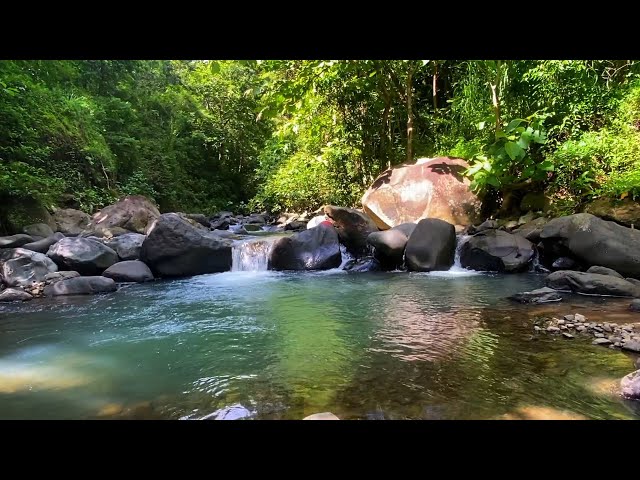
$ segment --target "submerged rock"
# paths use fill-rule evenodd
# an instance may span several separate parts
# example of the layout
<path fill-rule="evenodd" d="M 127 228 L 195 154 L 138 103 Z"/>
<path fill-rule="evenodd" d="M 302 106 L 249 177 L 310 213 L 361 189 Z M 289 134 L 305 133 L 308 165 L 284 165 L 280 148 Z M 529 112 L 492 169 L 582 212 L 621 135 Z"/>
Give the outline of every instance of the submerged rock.
<path fill-rule="evenodd" d="M 135 282 L 139 283 L 144 282 L 151 281 L 155 278 L 148 266 L 143 262 L 136 260 L 129 260 L 116 263 L 103 272 L 103 276 L 114 280 L 117 282 Z"/>
<path fill-rule="evenodd" d="M 405 254 L 405 262 L 408 269 L 414 271 L 436 271 L 447 270 L 453 265 L 456 246 L 455 226 L 443 220 L 432 218 L 420 220 L 408 239 Z"/>
<path fill-rule="evenodd" d="M 526 292 L 517 293 L 507 298 L 522 303 L 538 304 L 542 303 L 557 302 L 562 300 L 562 296 L 557 291 L 547 287 L 542 288 Z"/>
<path fill-rule="evenodd" d="M 322 224 L 316 227 L 295 234 L 290 237 L 283 237 L 274 242 L 269 259 L 269 269 L 274 270 L 322 270 L 339 267 L 342 259 L 338 235 L 334 226 Z"/>
<path fill-rule="evenodd" d="M 98 276 L 86 276 L 80 277 L 69 278 L 57 282 L 45 287 L 44 292 L 45 296 L 79 295 L 115 292 L 117 288 L 114 279 Z"/>
<path fill-rule="evenodd" d="M 74 237 L 63 239 L 50 247 L 47 254 L 61 269 L 77 271 L 83 275 L 92 275 L 99 274 L 118 261 L 118 257 L 115 251 L 103 244 L 97 241 L 80 237 Z"/>
<path fill-rule="evenodd" d="M 474 235 L 462 245 L 460 257 L 462 267 L 483 271 L 514 272 L 519 272 L 527 269 L 534 255 L 534 245 L 523 237 L 499 230 L 488 230 Z"/>
<path fill-rule="evenodd" d="M 44 281 L 47 274 L 58 271 L 58 267 L 53 261 L 44 254 L 21 248 L 7 249 L 0 250 L 0 276 L 8 286 L 13 287 L 19 286 L 24 287 L 30 285 L 34 282 L 39 282 Z"/>
<path fill-rule="evenodd" d="M 232 257 L 232 241 L 207 231 L 197 229 L 176 214 L 170 213 L 161 215 L 143 243 L 140 258 L 157 275 L 167 277 L 187 276 L 228 271 L 231 269 Z"/>
<path fill-rule="evenodd" d="M 362 199 L 363 209 L 373 220 L 380 229 L 384 230 L 404 223 L 417 222 L 424 218 L 437 218 L 453 224 L 469 225 L 479 221 L 480 201 L 470 188 L 470 180 L 462 174 L 469 166 L 464 160 L 457 158 L 439 157 L 432 159 L 418 159 L 414 165 L 401 165 L 383 172 L 365 193 Z"/>
<path fill-rule="evenodd" d="M 0 302 L 7 302 L 24 301 L 31 300 L 33 296 L 19 289 L 8 288 L 0 292 Z"/>
<path fill-rule="evenodd" d="M 640 288 L 624 279 L 609 275 L 571 271 L 558 271 L 550 274 L 545 281 L 546 286 L 561 291 L 569 291 L 582 294 L 612 296 L 627 297 L 640 297 Z"/>

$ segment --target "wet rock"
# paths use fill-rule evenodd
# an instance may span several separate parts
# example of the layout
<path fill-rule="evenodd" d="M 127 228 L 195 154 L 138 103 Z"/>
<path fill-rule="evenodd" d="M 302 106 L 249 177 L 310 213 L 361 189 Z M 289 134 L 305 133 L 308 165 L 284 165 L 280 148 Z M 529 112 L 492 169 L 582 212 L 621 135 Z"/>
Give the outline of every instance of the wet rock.
<path fill-rule="evenodd" d="M 30 294 L 23 291 L 23 290 L 12 288 L 8 288 L 0 292 L 0 302 L 8 302 L 25 301 L 30 300 L 33 298 Z"/>
<path fill-rule="evenodd" d="M 83 277 L 68 278 L 49 285 L 45 287 L 44 292 L 45 296 L 80 295 L 115 292 L 117 288 L 113 279 L 100 276 L 85 276 Z"/>
<path fill-rule="evenodd" d="M 436 271 L 447 270 L 453 265 L 456 246 L 456 240 L 455 229 L 453 225 L 442 220 L 433 218 L 428 218 L 419 221 L 417 225 L 411 234 L 407 242 L 405 254 L 405 262 L 408 269 L 412 271 Z"/>
<path fill-rule="evenodd" d="M 284 230 L 287 231 L 299 231 L 303 230 L 307 228 L 307 222 L 300 221 L 296 220 L 289 222 L 284 226 Z"/>
<path fill-rule="evenodd" d="M 354 272 L 364 272 L 377 271 L 381 270 L 380 266 L 380 262 L 371 256 L 363 257 L 356 260 L 351 260 L 345 265 L 343 269 L 347 271 Z"/>
<path fill-rule="evenodd" d="M 483 222 L 477 227 L 475 227 L 475 229 L 474 233 L 478 233 L 484 231 L 493 229 L 497 229 L 499 226 L 498 221 L 493 219 L 488 219 Z"/>
<path fill-rule="evenodd" d="M 218 410 L 212 413 L 201 418 L 201 420 L 237 420 L 244 419 L 248 418 L 252 416 L 252 412 L 246 408 L 241 405 L 233 405 Z"/>
<path fill-rule="evenodd" d="M 276 270 L 322 270 L 339 267 L 342 259 L 338 235 L 334 227 L 322 223 L 317 227 L 300 232 L 288 237 L 284 237 L 275 241 L 270 254 L 269 263 L 269 269 Z"/>
<path fill-rule="evenodd" d="M 558 271 L 550 274 L 545 281 L 545 285 L 556 290 L 593 295 L 615 296 L 622 297 L 640 297 L 640 288 L 623 279 L 608 275 L 595 274 L 583 272 L 569 271 Z"/>
<path fill-rule="evenodd" d="M 368 251 L 367 244 L 367 237 L 373 232 L 378 231 L 378 228 L 373 220 L 365 213 L 351 208 L 339 207 L 329 205 L 324 207 L 324 213 L 331 219 L 338 234 L 341 243 L 345 245 L 348 251 L 356 256 L 364 254 Z"/>
<path fill-rule="evenodd" d="M 48 225 L 44 223 L 38 223 L 34 224 L 28 225 L 23 228 L 23 233 L 33 237 L 40 237 L 45 238 L 50 236 L 54 234 L 52 228 Z"/>
<path fill-rule="evenodd" d="M 57 265 L 49 258 L 44 254 L 21 248 L 7 249 L 0 250 L 0 276 L 7 285 L 11 287 L 24 287 L 36 282 L 44 281 L 46 274 L 59 270 Z"/>
<path fill-rule="evenodd" d="M 592 266 L 585 272 L 588 273 L 592 273 L 604 275 L 608 275 L 619 278 L 624 279 L 624 277 L 614 270 L 611 269 L 606 267 L 598 266 Z"/>
<path fill-rule="evenodd" d="M 163 277 L 174 277 L 195 275 L 227 271 L 231 270 L 231 255 L 232 241 L 207 231 L 197 229 L 176 214 L 170 213 L 161 215 L 143 243 L 141 250 L 140 259 L 157 275 Z"/>
<path fill-rule="evenodd" d="M 463 174 L 468 165 L 464 160 L 444 157 L 430 159 L 418 159 L 414 165 L 402 165 L 383 172 L 373 183 L 361 199 L 364 210 L 374 221 L 381 231 L 407 222 L 417 222 L 424 218 L 437 218 L 453 224 L 470 225 L 479 221 L 480 199 L 470 190 L 470 180 Z"/>
<path fill-rule="evenodd" d="M 542 303 L 557 302 L 562 300 L 562 296 L 556 291 L 547 287 L 538 289 L 527 292 L 517 293 L 507 298 L 522 303 L 538 304 Z"/>
<path fill-rule="evenodd" d="M 521 236 L 512 234 L 499 230 L 489 230 L 474 235 L 465 242 L 461 249 L 461 265 L 465 268 L 483 271 L 516 272 L 526 270 L 534 255 L 534 248 L 533 244 Z"/>
<path fill-rule="evenodd" d="M 26 244 L 35 241 L 31 236 L 24 234 L 17 234 L 15 235 L 0 237 L 0 248 L 17 248 L 21 247 Z"/>
<path fill-rule="evenodd" d="M 62 233 L 65 235 L 78 235 L 87 229 L 91 218 L 89 215 L 79 210 L 71 209 L 59 209 L 54 213 L 53 218 L 56 225 L 57 231 Z"/>
<path fill-rule="evenodd" d="M 340 420 L 338 417 L 330 412 L 321 412 L 323 413 L 318 413 L 310 415 L 302 419 L 305 420 Z"/>
<path fill-rule="evenodd" d="M 403 261 L 403 257 L 408 239 L 413 231 L 416 227 L 416 223 L 405 223 L 392 228 L 388 230 L 372 232 L 367 238 L 368 244 L 374 248 L 374 255 L 385 269 L 393 269 L 402 265 Z"/>
<path fill-rule="evenodd" d="M 554 261 L 550 267 L 554 270 L 571 270 L 579 266 L 576 261 L 568 257 L 560 257 Z"/>
<path fill-rule="evenodd" d="M 638 370 L 626 376 L 622 379 L 620 384 L 621 390 L 621 394 L 626 398 L 636 400 L 640 400 L 640 370 Z"/>
<path fill-rule="evenodd" d="M 146 237 L 145 235 L 136 233 L 128 233 L 104 241 L 105 245 L 114 250 L 117 254 L 120 260 L 139 260 L 141 249 Z"/>
<path fill-rule="evenodd" d="M 58 266 L 61 270 L 71 270 L 76 271 L 83 275 L 92 275 L 99 274 L 118 261 L 118 257 L 115 251 L 100 242 L 80 237 L 67 237 L 52 245 L 46 255 L 51 258 Z"/>
<path fill-rule="evenodd" d="M 57 232 L 52 235 L 48 237 L 41 240 L 25 244 L 22 248 L 45 254 L 52 245 L 65 238 L 64 234 Z"/>
<path fill-rule="evenodd" d="M 609 339 L 605 338 L 597 338 L 591 343 L 594 345 L 607 345 L 611 344 L 611 341 Z"/>
<path fill-rule="evenodd" d="M 133 282 L 140 283 L 154 280 L 152 272 L 146 264 L 137 260 L 131 260 L 116 263 L 103 272 L 103 276 L 110 278 L 117 282 Z"/>

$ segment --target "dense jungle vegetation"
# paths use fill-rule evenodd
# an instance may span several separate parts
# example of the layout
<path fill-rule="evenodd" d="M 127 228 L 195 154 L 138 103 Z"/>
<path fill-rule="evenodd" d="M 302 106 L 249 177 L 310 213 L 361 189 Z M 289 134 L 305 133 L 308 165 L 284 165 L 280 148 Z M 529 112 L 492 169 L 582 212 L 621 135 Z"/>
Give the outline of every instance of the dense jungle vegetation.
<path fill-rule="evenodd" d="M 4 61 L 0 61 L 0 222 L 8 222 L 20 204 L 81 208 L 89 213 L 127 194 L 144 194 L 154 199 L 162 211 L 213 213 L 219 209 L 280 211 L 314 209 L 326 203 L 355 206 L 375 177 L 389 167 L 422 157 L 455 156 L 469 160 L 473 186 L 497 208 L 516 191 L 545 191 L 558 213 L 571 213 L 595 197 L 623 198 L 640 196 L 640 62 L 629 60 L 466 61 L 462 60 L 202 61 Z"/>

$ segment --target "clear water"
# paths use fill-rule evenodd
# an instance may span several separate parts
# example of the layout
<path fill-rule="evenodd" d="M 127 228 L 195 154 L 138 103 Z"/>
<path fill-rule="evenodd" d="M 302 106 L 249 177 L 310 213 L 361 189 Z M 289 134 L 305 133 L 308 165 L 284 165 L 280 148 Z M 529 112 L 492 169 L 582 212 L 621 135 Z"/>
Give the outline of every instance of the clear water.
<path fill-rule="evenodd" d="M 35 300 L 24 304 L 0 305 L 0 419 L 30 418 L 222 418 L 299 419 L 313 413 L 330 411 L 345 419 L 462 419 L 574 417 L 599 418 L 640 418 L 638 403 L 623 401 L 613 392 L 620 378 L 634 370 L 630 355 L 591 345 L 588 339 L 567 340 L 533 333 L 533 320 L 555 308 L 560 314 L 577 312 L 607 314 L 611 304 L 583 297 L 563 304 L 532 308 L 511 304 L 503 298 L 513 293 L 542 286 L 543 275 L 490 275 L 462 271 L 431 273 L 348 273 L 336 269 L 318 273 L 232 272 L 128 286 L 110 295 Z"/>

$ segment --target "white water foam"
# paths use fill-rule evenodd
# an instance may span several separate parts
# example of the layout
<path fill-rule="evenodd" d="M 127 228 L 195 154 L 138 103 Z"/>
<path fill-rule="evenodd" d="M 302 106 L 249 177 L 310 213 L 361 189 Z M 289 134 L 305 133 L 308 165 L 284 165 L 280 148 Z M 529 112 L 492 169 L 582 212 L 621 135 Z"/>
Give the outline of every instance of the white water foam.
<path fill-rule="evenodd" d="M 232 248 L 232 272 L 237 272 L 241 271 L 245 272 L 268 271 L 269 256 L 274 242 L 281 237 L 273 236 L 255 239 L 245 240 L 240 240 L 235 242 Z"/>

